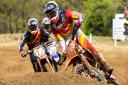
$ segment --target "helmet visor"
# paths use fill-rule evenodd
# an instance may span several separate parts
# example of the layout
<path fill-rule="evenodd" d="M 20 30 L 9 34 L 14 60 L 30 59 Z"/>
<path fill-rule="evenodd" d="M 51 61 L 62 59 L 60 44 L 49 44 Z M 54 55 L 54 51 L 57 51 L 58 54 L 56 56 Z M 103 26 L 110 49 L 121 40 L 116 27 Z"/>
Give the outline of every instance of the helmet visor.
<path fill-rule="evenodd" d="M 52 19 L 52 18 L 56 17 L 57 13 L 56 10 L 52 10 L 51 12 L 46 13 L 49 18 Z"/>
<path fill-rule="evenodd" d="M 29 25 L 29 30 L 32 31 L 36 31 L 37 26 L 33 25 L 31 25 L 30 27 Z"/>

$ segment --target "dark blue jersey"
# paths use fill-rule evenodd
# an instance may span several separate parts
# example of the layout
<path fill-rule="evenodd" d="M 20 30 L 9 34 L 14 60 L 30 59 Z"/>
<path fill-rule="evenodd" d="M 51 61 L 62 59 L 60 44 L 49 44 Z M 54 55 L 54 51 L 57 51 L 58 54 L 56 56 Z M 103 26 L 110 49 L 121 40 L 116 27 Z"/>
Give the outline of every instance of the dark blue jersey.
<path fill-rule="evenodd" d="M 25 44 L 27 44 L 28 48 L 31 49 L 35 47 L 37 45 L 48 41 L 49 36 L 50 37 L 48 32 L 45 30 L 41 28 L 40 29 L 40 34 L 35 36 L 32 36 L 30 32 L 28 31 L 26 32 L 21 41 L 19 45 L 19 51 L 22 51 Z"/>

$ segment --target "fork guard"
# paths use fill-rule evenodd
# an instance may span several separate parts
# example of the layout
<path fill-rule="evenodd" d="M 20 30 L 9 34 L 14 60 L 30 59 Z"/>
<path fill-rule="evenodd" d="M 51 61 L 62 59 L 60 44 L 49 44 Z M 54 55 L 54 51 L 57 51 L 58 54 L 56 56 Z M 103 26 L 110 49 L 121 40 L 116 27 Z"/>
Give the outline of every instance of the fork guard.
<path fill-rule="evenodd" d="M 83 54 L 80 54 L 81 60 L 82 60 L 84 65 L 85 65 L 91 74 L 93 71 L 92 67 L 86 58 Z"/>

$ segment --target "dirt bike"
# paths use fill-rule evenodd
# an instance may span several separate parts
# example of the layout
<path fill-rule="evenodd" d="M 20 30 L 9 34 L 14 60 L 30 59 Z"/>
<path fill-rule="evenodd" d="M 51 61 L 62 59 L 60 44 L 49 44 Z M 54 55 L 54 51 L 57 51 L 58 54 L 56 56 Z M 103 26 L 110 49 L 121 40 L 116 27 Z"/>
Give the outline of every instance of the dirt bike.
<path fill-rule="evenodd" d="M 35 66 L 34 68 L 38 71 L 36 72 L 43 72 L 41 71 L 45 72 L 50 71 L 51 68 L 52 72 L 56 72 L 58 70 L 57 65 L 57 63 L 59 59 L 59 57 L 56 50 L 56 46 L 55 42 L 49 41 L 51 42 L 47 42 L 43 44 L 38 45 L 32 49 L 28 50 L 26 53 L 28 54 L 32 52 L 33 52 L 35 57 L 36 57 L 37 61 L 37 62 L 34 63 L 34 67 Z M 55 56 L 50 56 L 53 55 Z"/>
<path fill-rule="evenodd" d="M 82 75 L 85 77 L 87 77 L 95 79 L 97 81 L 99 81 L 105 83 L 113 83 L 114 85 L 118 85 L 118 83 L 115 77 L 111 78 L 110 75 L 109 75 L 104 71 L 100 65 L 93 56 L 90 51 L 86 50 L 85 50 L 78 44 L 73 40 L 71 40 L 68 45 L 66 49 L 66 59 L 64 63 L 64 67 L 65 65 L 64 70 L 66 71 L 69 65 L 73 65 L 73 74 Z M 112 74 L 111 76 L 113 76 Z"/>

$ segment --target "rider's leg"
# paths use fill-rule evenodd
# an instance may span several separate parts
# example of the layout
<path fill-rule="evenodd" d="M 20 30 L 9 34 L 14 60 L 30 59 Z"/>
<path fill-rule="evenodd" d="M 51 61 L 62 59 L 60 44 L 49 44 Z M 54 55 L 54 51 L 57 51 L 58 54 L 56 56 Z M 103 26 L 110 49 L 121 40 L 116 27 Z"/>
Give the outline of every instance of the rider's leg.
<path fill-rule="evenodd" d="M 59 60 L 59 64 L 62 64 L 66 59 L 66 48 L 68 45 L 71 39 L 72 35 L 69 36 L 62 39 L 64 40 L 59 41 L 57 42 L 61 45 L 59 46 L 62 48 L 61 52 L 62 50 L 61 56 Z"/>
<path fill-rule="evenodd" d="M 60 64 L 63 64 L 64 60 L 65 62 L 66 57 L 64 52 L 66 48 L 66 44 L 64 39 L 62 40 L 61 40 L 57 42 L 59 51 L 60 57 L 58 63 L 58 64 L 62 65 Z"/>
<path fill-rule="evenodd" d="M 59 54 L 58 54 L 56 45 L 50 45 L 52 46 L 48 46 L 46 50 L 47 54 L 49 54 L 57 64 L 59 60 Z M 54 43 L 53 42 L 53 44 L 54 44 Z"/>
<path fill-rule="evenodd" d="M 91 51 L 92 54 L 100 64 L 103 68 L 104 69 L 108 72 L 110 73 L 112 70 L 112 68 L 110 66 L 102 56 L 92 45 L 89 41 L 87 37 L 81 30 L 80 28 L 77 32 L 77 33 L 76 37 L 78 42 L 84 49 L 89 49 L 87 50 Z"/>

